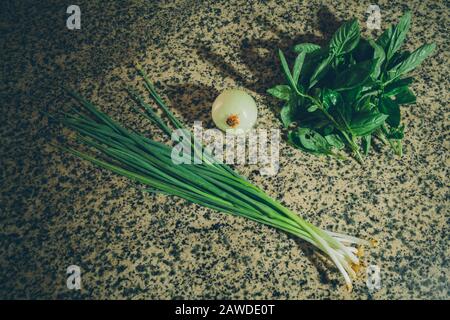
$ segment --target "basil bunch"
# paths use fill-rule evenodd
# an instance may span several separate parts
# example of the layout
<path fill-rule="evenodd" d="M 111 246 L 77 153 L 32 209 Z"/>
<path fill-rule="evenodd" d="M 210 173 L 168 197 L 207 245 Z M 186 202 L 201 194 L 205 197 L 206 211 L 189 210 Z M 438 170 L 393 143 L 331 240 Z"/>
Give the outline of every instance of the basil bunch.
<path fill-rule="evenodd" d="M 401 140 L 404 135 L 404 126 L 401 122 L 399 105 L 415 103 L 416 97 L 409 87 L 414 78 L 404 76 L 419 65 L 435 48 L 435 44 L 425 44 L 412 52 L 399 50 L 404 41 L 410 25 L 411 16 L 409 12 L 402 17 L 397 25 L 393 25 L 382 34 L 377 40 L 361 38 L 359 27 L 356 19 L 345 23 L 338 29 L 327 46 L 322 48 L 316 44 L 306 43 L 296 45 L 293 50 L 298 53 L 291 72 L 283 52 L 279 49 L 279 56 L 284 74 L 288 84 L 275 86 L 267 91 L 272 95 L 284 101 L 280 114 L 282 122 L 288 130 L 288 141 L 296 147 L 313 154 L 334 156 L 341 159 L 345 159 L 339 150 L 349 148 L 358 161 L 362 163 L 364 154 L 368 155 L 373 136 L 391 146 L 397 155 L 402 155 Z"/>

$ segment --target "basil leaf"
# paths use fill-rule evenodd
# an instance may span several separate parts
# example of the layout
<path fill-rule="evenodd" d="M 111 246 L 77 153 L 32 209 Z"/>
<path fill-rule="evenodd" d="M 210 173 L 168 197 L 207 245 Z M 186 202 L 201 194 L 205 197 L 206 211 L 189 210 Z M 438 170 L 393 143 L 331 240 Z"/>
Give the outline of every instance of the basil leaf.
<path fill-rule="evenodd" d="M 389 79 L 391 81 L 396 79 L 402 75 L 407 73 L 411 71 L 417 67 L 422 61 L 432 53 L 436 46 L 434 43 L 432 44 L 427 44 L 423 45 L 411 53 L 411 55 L 388 71 Z"/>
<path fill-rule="evenodd" d="M 396 103 L 399 104 L 412 104 L 416 102 L 416 98 L 414 94 L 408 87 L 409 86 L 399 86 L 401 87 L 396 87 L 392 89 L 388 92 L 385 92 L 384 95 L 386 97 L 394 97 Z"/>
<path fill-rule="evenodd" d="M 332 60 L 332 58 L 333 57 L 329 56 L 323 60 L 318 66 L 315 70 L 311 77 L 310 81 L 309 88 L 312 88 L 317 82 L 321 80 L 326 73 L 330 67 L 330 64 Z"/>
<path fill-rule="evenodd" d="M 362 86 L 357 86 L 353 88 L 348 90 L 341 91 L 341 94 L 345 103 L 352 104 L 354 104 L 355 101 L 357 101 L 360 94 L 363 88 Z"/>
<path fill-rule="evenodd" d="M 267 90 L 268 93 L 275 97 L 279 99 L 288 101 L 290 98 L 291 92 L 291 88 L 287 85 L 278 85 L 274 87 Z"/>
<path fill-rule="evenodd" d="M 321 134 L 314 130 L 307 128 L 299 128 L 297 131 L 297 136 L 302 146 L 307 150 L 311 152 L 327 154 L 331 152 L 331 146 L 327 141 Z"/>
<path fill-rule="evenodd" d="M 377 79 L 379 76 L 381 72 L 381 67 L 386 57 L 385 53 L 382 47 L 372 40 L 369 40 L 370 47 L 371 46 L 372 46 L 374 50 L 373 55 L 373 59 L 377 60 L 376 61 L 375 65 L 373 66 L 373 70 L 371 74 L 372 79 Z"/>
<path fill-rule="evenodd" d="M 324 117 L 322 113 L 318 112 L 309 112 L 307 111 L 308 107 L 297 110 L 299 112 L 297 113 L 296 114 L 296 119 L 299 119 L 299 124 L 301 127 L 313 129 L 321 130 L 328 126 L 330 122 L 329 121 L 329 120 Z"/>
<path fill-rule="evenodd" d="M 372 58 L 373 54 L 373 49 L 372 47 L 367 40 L 361 38 L 358 44 L 354 50 L 353 49 L 351 56 L 349 57 L 352 57 L 358 62 L 364 61 Z"/>
<path fill-rule="evenodd" d="M 394 88 L 388 92 L 385 92 L 384 95 L 386 97 L 391 97 L 396 95 L 406 88 L 409 88 L 406 86 L 400 86 L 402 87 L 398 87 Z"/>
<path fill-rule="evenodd" d="M 383 97 L 380 99 L 379 106 L 379 110 L 384 114 L 389 116 L 386 120 L 386 121 L 390 126 L 394 127 L 398 127 L 400 123 L 400 109 L 398 104 L 390 98 Z"/>
<path fill-rule="evenodd" d="M 307 108 L 308 113 L 309 112 L 313 112 L 317 110 L 318 108 L 318 106 L 316 105 L 311 105 L 311 106 Z"/>
<path fill-rule="evenodd" d="M 367 112 L 358 113 L 353 116 L 350 124 L 350 128 L 353 134 L 357 136 L 363 136 L 367 135 L 371 133 L 376 129 L 381 126 L 388 117 L 389 116 L 381 113 Z"/>
<path fill-rule="evenodd" d="M 299 79 L 303 64 L 305 59 L 306 53 L 307 52 L 301 52 L 297 57 L 294 64 L 293 73 L 293 80 L 295 84 L 297 84 Z"/>
<path fill-rule="evenodd" d="M 416 98 L 414 94 L 407 86 L 399 88 L 401 89 L 395 96 L 395 102 L 398 104 L 412 104 L 416 103 Z"/>
<path fill-rule="evenodd" d="M 322 103 L 326 109 L 328 109 L 330 113 L 334 114 L 338 116 L 337 120 L 345 126 L 351 121 L 352 111 L 351 104 L 344 103 L 344 102 L 340 93 L 330 89 L 326 88 L 321 91 Z"/>
<path fill-rule="evenodd" d="M 393 57 L 395 52 L 399 49 L 404 41 L 410 26 L 411 17 L 411 13 L 407 11 L 400 19 L 398 24 L 390 26 L 387 30 L 385 30 L 381 36 L 377 39 L 376 43 L 383 48 L 386 54 L 386 61 L 388 61 Z"/>
<path fill-rule="evenodd" d="M 292 106 L 288 103 L 289 104 L 284 105 L 281 110 L 280 113 L 280 117 L 283 124 L 285 128 L 289 127 L 290 124 L 294 122 L 293 113 L 291 107 Z"/>
<path fill-rule="evenodd" d="M 299 107 L 302 100 L 302 98 L 298 96 L 293 92 L 291 92 L 291 95 L 289 99 L 282 108 L 280 112 L 280 117 L 284 127 L 286 128 L 288 127 L 299 118 L 299 113 L 300 109 Z"/>
<path fill-rule="evenodd" d="M 319 50 L 317 50 L 310 53 L 306 55 L 305 60 L 303 64 L 302 71 L 300 75 L 300 82 L 306 85 L 309 85 L 311 76 L 317 67 L 317 66 L 324 58 L 328 57 L 328 48 L 322 48 Z"/>
<path fill-rule="evenodd" d="M 338 56 L 349 52 L 353 50 L 357 45 L 359 41 L 360 36 L 360 32 L 358 23 L 356 19 L 350 21 L 343 24 L 335 33 L 332 38 L 330 42 L 330 51 L 333 55 Z"/>
<path fill-rule="evenodd" d="M 356 87 L 364 83 L 370 76 L 374 68 L 375 62 L 372 60 L 368 60 L 356 64 L 350 67 L 339 74 L 339 77 L 336 77 L 333 86 L 334 89 L 339 91 L 351 89 Z"/>
<path fill-rule="evenodd" d="M 407 51 L 398 52 L 397 51 L 391 59 L 390 59 L 385 68 L 386 70 L 390 70 L 391 69 L 396 65 L 403 61 L 410 56 L 411 53 L 410 52 L 406 50 Z"/>
<path fill-rule="evenodd" d="M 355 111 L 362 111 L 367 112 L 371 110 L 370 96 L 367 96 L 359 98 L 355 105 Z"/>
<path fill-rule="evenodd" d="M 399 88 L 410 85 L 413 81 L 414 79 L 411 77 L 407 77 L 409 78 L 405 78 L 397 80 L 391 83 L 384 88 L 384 95 L 387 96 L 391 96 L 396 94 L 400 91 L 395 91 Z"/>
<path fill-rule="evenodd" d="M 326 135 L 325 138 L 328 143 L 329 144 L 333 147 L 339 150 L 343 149 L 345 145 L 339 136 L 335 134 L 329 134 L 331 135 Z"/>
<path fill-rule="evenodd" d="M 298 53 L 302 53 L 302 52 L 306 53 L 310 53 L 320 49 L 321 47 L 318 45 L 310 43 L 303 43 L 294 46 L 294 52 Z"/>
<path fill-rule="evenodd" d="M 292 88 L 293 89 L 295 90 L 296 88 L 296 84 L 290 72 L 289 67 L 287 63 L 286 59 L 282 51 L 279 48 L 278 52 L 282 67 L 286 79 Z"/>
<path fill-rule="evenodd" d="M 376 43 L 382 47 L 385 51 L 386 53 L 388 48 L 391 37 L 392 39 L 393 30 L 393 26 L 391 26 L 387 29 L 386 29 L 376 41 Z"/>
<path fill-rule="evenodd" d="M 338 100 L 342 100 L 341 95 L 337 92 L 333 90 L 326 88 L 321 91 L 321 97 L 322 103 L 327 110 L 341 102 L 341 101 Z"/>
<path fill-rule="evenodd" d="M 305 147 L 302 143 L 300 139 L 301 131 L 299 130 L 306 130 L 304 129 L 297 129 L 295 130 L 290 130 L 288 133 L 288 142 L 295 146 L 295 147 L 304 151 L 312 154 L 319 155 L 323 153 L 324 152 L 318 152 L 316 149 L 312 150 Z"/>
<path fill-rule="evenodd" d="M 304 150 L 304 149 L 301 144 L 299 140 L 298 133 L 298 131 L 296 130 L 289 130 L 288 133 L 287 138 L 288 142 L 295 146 L 296 147 L 300 149 Z"/>
<path fill-rule="evenodd" d="M 406 12 L 400 19 L 397 25 L 393 26 L 392 32 L 386 52 L 386 59 L 389 61 L 393 56 L 396 51 L 400 48 L 403 43 L 405 39 L 410 26 L 411 16 L 411 12 Z"/>

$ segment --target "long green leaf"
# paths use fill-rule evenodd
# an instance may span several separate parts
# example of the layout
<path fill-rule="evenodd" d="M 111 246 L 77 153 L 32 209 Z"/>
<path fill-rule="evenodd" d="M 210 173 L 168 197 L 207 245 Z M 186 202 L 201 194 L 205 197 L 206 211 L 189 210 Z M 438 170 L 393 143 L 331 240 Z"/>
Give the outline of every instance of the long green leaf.
<path fill-rule="evenodd" d="M 378 79 L 378 78 L 381 73 L 381 69 L 382 65 L 385 61 L 386 57 L 385 53 L 382 47 L 376 43 L 376 42 L 371 39 L 370 41 L 369 39 L 369 44 L 373 47 L 374 51 L 373 59 L 377 60 L 376 61 L 372 71 L 371 76 L 373 79 Z"/>
<path fill-rule="evenodd" d="M 334 56 L 338 56 L 349 52 L 353 50 L 357 45 L 359 41 L 360 35 L 359 25 L 356 19 L 347 22 L 342 25 L 335 33 L 332 38 L 330 42 L 330 51 Z"/>
<path fill-rule="evenodd" d="M 293 78 L 289 68 L 288 64 L 284 55 L 282 51 L 279 48 L 278 52 L 282 68 L 286 79 L 293 90 L 296 91 L 297 89 L 297 85 Z"/>
<path fill-rule="evenodd" d="M 321 47 L 318 45 L 310 43 L 303 43 L 294 46 L 294 51 L 297 53 L 302 53 L 302 52 L 306 53 L 310 53 L 320 49 Z"/>
<path fill-rule="evenodd" d="M 437 45 L 433 44 L 427 44 L 423 45 L 411 53 L 411 55 L 403 61 L 398 64 L 388 71 L 389 78 L 388 82 L 392 82 L 401 76 L 413 70 L 419 65 L 433 52 Z"/>
<path fill-rule="evenodd" d="M 331 65 L 331 62 L 333 58 L 332 56 L 327 56 L 317 67 L 310 78 L 309 87 L 310 88 L 314 87 L 325 75 L 329 69 Z"/>
<path fill-rule="evenodd" d="M 359 113 L 354 115 L 351 122 L 350 126 L 352 133 L 358 136 L 364 136 L 369 134 L 381 126 L 388 117 L 389 116 L 384 114 L 378 113 Z"/>
<path fill-rule="evenodd" d="M 380 99 L 379 108 L 380 112 L 385 113 L 383 114 L 388 115 L 386 122 L 393 127 L 398 127 L 400 123 L 400 109 L 398 104 L 390 98 L 383 97 Z"/>
<path fill-rule="evenodd" d="M 377 61 L 372 60 L 368 60 L 355 64 L 342 72 L 339 76 L 335 78 L 335 80 L 333 84 L 333 88 L 338 91 L 348 90 L 364 84 L 368 80 L 372 73 L 376 65 Z"/>
<path fill-rule="evenodd" d="M 395 52 L 397 52 L 403 43 L 406 37 L 406 35 L 409 30 L 411 22 L 411 13 L 408 11 L 401 17 L 397 25 L 394 26 L 391 33 L 388 46 L 386 52 L 386 59 L 389 61 L 393 56 Z"/>
<path fill-rule="evenodd" d="M 277 98 L 283 100 L 287 101 L 290 99 L 291 93 L 292 91 L 290 86 L 286 85 L 278 85 L 274 87 L 267 90 L 268 93 Z"/>
<path fill-rule="evenodd" d="M 306 53 L 304 50 L 303 52 L 299 53 L 295 61 L 293 71 L 293 80 L 296 85 L 298 84 L 299 79 L 302 69 L 303 64 L 305 59 Z"/>

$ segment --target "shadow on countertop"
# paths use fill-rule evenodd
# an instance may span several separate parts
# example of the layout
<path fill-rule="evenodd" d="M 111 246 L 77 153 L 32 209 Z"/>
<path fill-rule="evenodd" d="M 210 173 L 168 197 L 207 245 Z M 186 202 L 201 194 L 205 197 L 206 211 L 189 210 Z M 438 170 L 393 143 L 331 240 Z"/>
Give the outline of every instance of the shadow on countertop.
<path fill-rule="evenodd" d="M 282 30 L 266 18 L 260 16 L 259 25 L 265 30 L 272 30 L 275 34 L 275 39 L 243 38 L 241 42 L 239 56 L 241 60 L 251 72 L 253 78 L 258 80 L 252 81 L 242 74 L 230 63 L 225 62 L 224 57 L 213 50 L 210 42 L 204 41 L 199 43 L 197 50 L 200 57 L 209 62 L 221 72 L 224 77 L 230 77 L 235 80 L 238 84 L 248 88 L 260 94 L 265 95 L 267 89 L 281 82 L 282 78 L 278 58 L 277 49 L 281 49 L 285 54 L 288 60 L 292 60 L 296 57 L 292 49 L 295 44 L 307 42 L 322 45 L 326 44 L 332 35 L 342 22 L 336 18 L 326 5 L 322 5 L 317 12 L 317 20 L 318 28 L 322 35 L 306 34 L 293 36 L 288 32 Z M 264 48 L 269 54 L 262 55 L 257 51 Z"/>

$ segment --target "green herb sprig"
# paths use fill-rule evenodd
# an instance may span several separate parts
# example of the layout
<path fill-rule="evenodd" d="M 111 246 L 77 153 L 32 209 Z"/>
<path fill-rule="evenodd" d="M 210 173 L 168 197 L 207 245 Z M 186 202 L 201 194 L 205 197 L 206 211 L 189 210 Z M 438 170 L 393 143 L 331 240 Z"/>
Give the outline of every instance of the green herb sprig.
<path fill-rule="evenodd" d="M 70 95 L 79 103 L 79 108 L 57 117 L 64 125 L 78 133 L 77 140 L 90 148 L 90 152 L 83 152 L 74 148 L 60 147 L 59 148 L 100 167 L 129 178 L 145 186 L 147 192 L 156 192 L 180 197 L 189 201 L 215 210 L 249 219 L 281 230 L 309 242 L 330 258 L 344 277 L 347 286 L 350 290 L 352 286 L 351 278 L 355 276 L 360 264 L 360 257 L 357 246 L 369 244 L 368 242 L 354 237 L 323 230 L 306 221 L 255 186 L 225 164 L 219 162 L 200 144 L 195 140 L 192 134 L 187 135 L 194 154 L 203 160 L 201 164 L 173 164 L 171 156 L 172 150 L 170 146 L 123 127 L 101 111 L 89 101 L 74 92 L 69 91 Z M 173 115 L 160 97 L 142 69 L 137 68 L 144 79 L 144 85 L 155 104 L 160 107 L 169 121 L 165 123 L 152 107 L 134 89 L 127 89 L 130 95 L 137 105 L 134 109 L 158 127 L 166 137 L 170 139 L 173 129 L 185 129 L 183 124 Z"/>
<path fill-rule="evenodd" d="M 405 75 L 415 69 L 435 48 L 435 44 L 425 44 L 412 52 L 399 50 L 405 39 L 411 23 L 411 15 L 408 11 L 399 21 L 397 25 L 390 26 L 377 40 L 363 39 L 360 35 L 359 25 L 355 19 L 345 23 L 335 32 L 328 45 L 323 47 L 309 43 L 297 44 L 293 50 L 298 54 L 294 62 L 292 72 L 282 51 L 278 51 L 282 70 L 288 83 L 268 89 L 268 93 L 285 102 L 279 114 L 283 124 L 287 131 L 288 141 L 297 148 L 316 155 L 326 155 L 342 159 L 346 158 L 342 153 L 343 149 L 348 148 L 361 164 L 364 156 L 368 155 L 374 137 L 391 146 L 395 153 L 401 156 L 405 125 L 401 123 L 400 105 L 416 103 L 416 97 L 409 87 L 414 79 Z"/>

